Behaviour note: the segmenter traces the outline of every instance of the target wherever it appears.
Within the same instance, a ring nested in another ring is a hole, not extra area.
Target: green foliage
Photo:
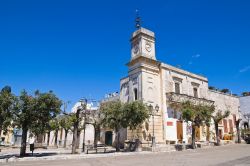
[[[109,127],[107,128],[114,129],[117,133],[119,129],[127,127],[125,124],[126,124],[126,119],[123,109],[123,104],[119,101],[112,101],[110,102],[102,103],[100,107],[100,111],[103,113],[104,117],[102,123],[104,127]]]
[[[177,103],[178,102],[172,103],[170,104],[171,108],[173,105],[173,107],[178,108],[179,111],[181,111],[183,120],[192,122],[192,145],[191,143],[192,148],[195,148],[195,126],[199,127],[205,123],[208,126],[210,126],[210,123],[211,117],[215,109],[214,105],[207,104],[202,102],[195,103],[190,101],[183,101],[185,102]]]
[[[182,118],[186,121],[190,121],[194,124],[192,125],[198,126],[202,125],[204,123],[209,126],[211,118],[212,115],[215,109],[216,108],[212,105],[208,105],[200,103],[196,105],[189,101],[185,101],[187,102],[180,103],[181,110],[182,114]]]
[[[14,125],[20,128],[22,128],[23,132],[22,137],[22,142],[20,154],[21,156],[25,155],[26,147],[26,143],[27,131],[29,130],[33,132],[37,135],[45,132],[46,129],[49,125],[50,120],[51,120],[57,116],[60,112],[61,102],[52,91],[51,91],[47,93],[41,93],[38,91],[36,91],[34,96],[30,95],[24,90],[23,90],[20,95],[17,99],[13,113],[14,113],[13,124]]]
[[[74,122],[72,116],[70,115],[63,115],[60,120],[59,123],[62,128],[67,131],[70,130],[72,130],[73,122]]]
[[[209,86],[209,89],[212,90],[216,90],[218,89],[213,86]]]
[[[149,112],[147,106],[141,102],[136,101],[131,103],[128,103],[124,104],[119,101],[109,101],[111,102],[102,103],[100,108],[100,112],[102,113],[104,118],[103,118],[102,122],[103,126],[115,130],[117,138],[116,151],[119,151],[119,131],[120,129],[129,127],[131,129],[135,129],[145,121],[149,116]]]
[[[104,126],[108,127],[117,131],[122,128],[126,128],[128,127],[131,129],[135,129],[140,125],[147,119],[149,118],[149,111],[146,105],[141,102],[137,101],[130,103],[128,103],[124,104],[119,101],[113,101],[111,102],[103,103],[100,108],[100,110],[104,116],[103,121],[102,121]]]
[[[230,111],[228,110],[223,113],[220,109],[219,111],[216,112],[215,115],[212,116],[212,117],[214,121],[214,123],[218,124],[221,120],[229,116],[230,115]]]
[[[228,89],[222,89],[221,92],[225,93],[229,93],[230,90]]]
[[[51,91],[47,93],[41,93],[38,91],[35,92],[35,96],[30,95],[24,90],[18,98],[17,106],[15,110],[14,125],[15,125],[21,128],[25,128],[29,129],[37,135],[45,132],[49,125],[49,121],[56,117],[60,112],[61,102]]]
[[[0,95],[0,128],[2,131],[3,129],[5,133],[7,132],[8,128],[11,124],[12,118],[12,111],[14,107],[14,105],[16,98],[11,92],[11,87],[7,86],[6,86],[1,90]]]
[[[250,96],[250,92],[244,92],[243,91],[242,96]]]
[[[55,130],[55,131],[60,129],[60,121],[58,117],[55,118],[49,121],[49,125],[52,131]]]
[[[34,98],[32,96],[28,95],[28,94],[24,89],[24,92],[23,90],[17,100],[16,106],[14,112],[14,125],[20,128],[26,129],[30,128],[30,127],[33,123],[31,122],[36,122],[36,118],[35,103],[36,103]]]
[[[35,105],[36,119],[35,117],[36,121],[35,126],[32,126],[33,129],[39,129],[39,133],[44,133],[46,129],[46,127],[51,120],[56,118],[56,116],[60,114],[61,110],[60,108],[62,104],[61,100],[58,99],[55,94],[51,91],[50,91],[47,93],[41,93],[38,91],[36,91],[35,94],[36,105]]]
[[[137,101],[130,103],[126,103],[124,106],[125,115],[127,120],[127,126],[132,130],[136,129],[139,126],[147,119],[149,118],[149,111],[147,106],[141,102]]]

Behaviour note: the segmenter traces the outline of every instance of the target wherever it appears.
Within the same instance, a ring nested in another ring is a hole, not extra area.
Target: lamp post
[[[151,113],[150,114],[152,117],[153,124],[153,128],[152,143],[152,147],[155,147],[156,144],[155,137],[154,129],[155,131],[154,126],[155,128],[154,121],[154,117],[156,116],[160,116],[155,113],[158,113],[159,109],[159,107],[160,106],[156,105],[154,110],[153,107],[150,103],[149,108],[149,109]]]
[[[85,135],[86,125],[86,121],[87,107],[87,99],[82,99],[80,100],[82,112],[84,119],[83,130],[84,128],[83,139],[82,148],[82,152],[85,152]]]

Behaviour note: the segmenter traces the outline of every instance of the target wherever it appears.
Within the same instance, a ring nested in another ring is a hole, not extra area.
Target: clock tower
[[[131,61],[141,56],[151,59],[156,60],[155,53],[155,36],[154,32],[151,31],[147,29],[140,27],[139,28],[139,29],[135,31],[132,35],[132,37],[130,41],[131,43]]]
[[[152,136],[159,142],[163,142],[163,121],[161,117],[163,108],[161,102],[162,104],[161,92],[162,86],[161,82],[162,78],[161,69],[161,62],[156,60],[155,45],[155,36],[154,32],[139,26],[141,25],[137,22],[136,26],[137,30],[133,33],[130,40],[131,44],[131,60],[127,65],[129,70],[128,72],[128,76],[122,79],[120,83],[120,100],[125,103],[128,102],[132,102],[137,100],[141,101],[147,105],[151,105],[154,109],[158,105],[160,111],[158,113],[160,116],[155,117],[154,122],[157,127],[153,129],[152,127],[148,128],[146,124],[141,126],[143,127],[138,130],[138,136],[142,138],[142,142],[150,140]],[[129,130],[127,132],[127,139],[133,138],[133,133]],[[151,126],[153,125],[151,119],[148,125]]]

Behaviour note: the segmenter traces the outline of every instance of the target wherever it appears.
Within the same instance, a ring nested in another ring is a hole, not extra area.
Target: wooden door
[[[223,130],[219,129],[219,138],[222,139],[222,131]]]
[[[182,144],[183,136],[183,122],[181,121],[177,121],[177,138]]]
[[[195,130],[195,135],[196,141],[199,141],[200,139],[200,127],[197,127],[196,125]]]
[[[206,133],[206,140],[209,141],[210,139],[210,127],[208,126],[206,126],[206,130],[207,128]]]

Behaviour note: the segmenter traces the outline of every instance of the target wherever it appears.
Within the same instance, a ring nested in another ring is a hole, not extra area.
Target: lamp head
[[[151,112],[153,111],[153,106],[150,104],[148,107]]]
[[[158,103],[155,107],[156,112],[160,111],[159,110],[159,108]]]

